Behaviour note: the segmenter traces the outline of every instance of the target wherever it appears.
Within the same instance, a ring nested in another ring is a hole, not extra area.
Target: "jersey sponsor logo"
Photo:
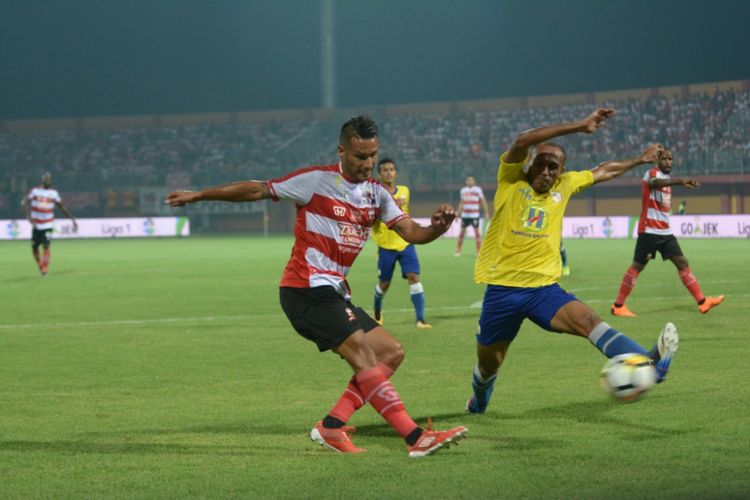
[[[526,200],[530,200],[533,199],[533,194],[531,189],[529,188],[524,187],[519,189],[519,192],[523,195]]]
[[[555,191],[551,193],[551,197],[554,203],[560,203],[562,200],[562,194],[559,192]]]
[[[369,233],[367,229],[362,227],[353,225],[349,223],[339,222],[338,221],[339,233],[342,243],[351,245],[360,246],[367,240]]]
[[[335,205],[333,209],[334,214],[339,217],[344,217],[346,214],[346,208],[341,206]]]
[[[522,216],[523,226],[526,228],[536,232],[541,231],[546,227],[548,220],[548,216],[544,208],[537,206],[531,206],[526,208]]]

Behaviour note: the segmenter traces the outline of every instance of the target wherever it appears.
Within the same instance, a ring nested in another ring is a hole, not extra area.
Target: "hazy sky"
[[[734,79],[750,79],[750,1],[737,0],[334,0],[335,82],[337,105],[343,106],[484,98],[641,87]],[[114,115],[315,107],[321,106],[321,41],[320,0],[0,0],[0,118]]]

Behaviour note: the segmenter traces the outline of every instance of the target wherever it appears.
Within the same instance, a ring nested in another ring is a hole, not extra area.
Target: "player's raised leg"
[[[648,355],[654,362],[657,374],[657,384],[664,381],[669,370],[673,356],[678,351],[679,339],[676,326],[669,321],[662,330],[655,344],[649,352]]]
[[[575,299],[559,308],[550,322],[551,330],[585,337],[606,357],[611,358],[619,354],[634,353],[646,355],[648,351],[635,341],[603,321],[590,307],[579,300]]]

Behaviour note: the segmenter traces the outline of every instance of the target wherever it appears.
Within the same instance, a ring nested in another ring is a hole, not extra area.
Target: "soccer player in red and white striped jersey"
[[[312,428],[310,437],[321,445],[337,452],[356,453],[366,451],[352,444],[348,436],[346,423],[356,411],[368,402],[405,439],[410,457],[421,457],[432,453],[463,437],[468,430],[462,426],[446,431],[436,431],[419,427],[410,416],[389,379],[403,360],[404,352],[400,343],[361,308],[352,304],[347,275],[354,261],[363,248],[375,221],[379,220],[410,243],[423,244],[434,240],[449,228],[455,216],[454,209],[443,204],[434,211],[430,227],[423,227],[403,213],[388,190],[370,177],[379,153],[379,135],[376,123],[368,116],[357,116],[346,122],[341,129],[338,150],[339,162],[331,165],[304,168],[270,181],[244,181],[196,191],[180,191],[169,194],[166,202],[175,207],[200,201],[219,200],[232,202],[287,199],[296,203],[295,244],[280,283],[280,303],[291,324],[301,336],[314,342],[320,351],[330,350],[346,360],[354,372],[344,392],[328,414]]]
[[[42,184],[33,188],[24,200],[24,207],[27,218],[32,226],[32,253],[42,276],[47,276],[51,254],[50,249],[51,243],[50,236],[54,227],[54,207],[58,208],[72,221],[74,230],[77,230],[77,222],[62,202],[61,198],[57,190],[52,188],[52,178],[50,173],[44,173],[41,178]],[[41,257],[38,250],[41,245],[45,250]]]
[[[691,189],[699,188],[701,183],[689,178],[672,178],[673,155],[671,151],[665,150],[657,165],[646,172],[642,184],[642,207],[638,227],[638,237],[633,262],[623,277],[617,298],[611,309],[611,313],[616,316],[634,317],[635,315],[624,303],[634,287],[638,276],[658,251],[664,260],[670,259],[676,267],[681,280],[696,301],[700,312],[704,314],[723,301],[724,295],[713,297],[704,296],[687,260],[670,228],[669,221],[671,206],[671,187],[676,185]]]
[[[485,197],[482,188],[476,184],[476,178],[472,175],[468,175],[465,180],[465,185],[460,191],[460,203],[457,211],[460,215],[461,221],[461,227],[457,242],[457,248],[455,256],[460,256],[466,230],[468,226],[473,226],[476,242],[476,251],[478,256],[481,247],[482,237],[481,219],[482,209],[484,210],[484,214],[487,218],[491,217]]]

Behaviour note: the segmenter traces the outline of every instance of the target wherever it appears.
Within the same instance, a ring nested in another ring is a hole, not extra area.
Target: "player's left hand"
[[[166,199],[165,202],[172,207],[181,207],[194,202],[196,198],[197,193],[193,191],[176,191],[169,194]]]
[[[456,216],[456,213],[452,206],[447,204],[443,204],[436,209],[431,218],[431,225],[439,230],[443,233],[448,230]]]
[[[598,108],[583,120],[584,130],[585,133],[593,133],[603,125],[606,120],[610,118],[615,114],[615,110],[611,108]]]

